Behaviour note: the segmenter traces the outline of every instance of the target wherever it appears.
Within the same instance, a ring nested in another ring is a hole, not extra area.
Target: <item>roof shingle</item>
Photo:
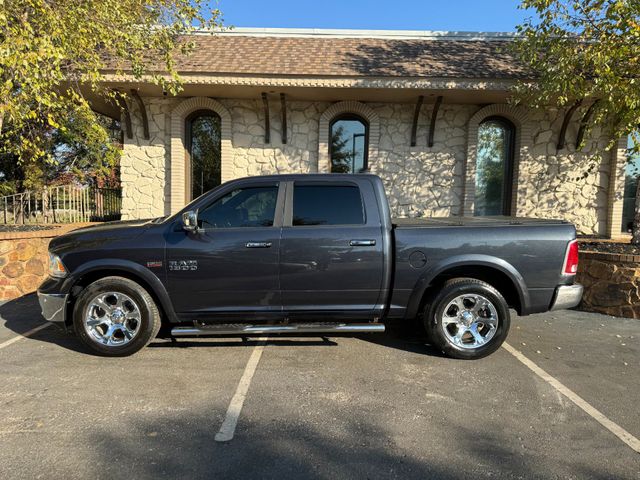
[[[421,38],[413,39],[379,38],[356,38],[300,36],[257,36],[236,34],[230,35],[225,34],[207,35],[200,34],[191,37],[197,46],[190,56],[177,56],[177,66],[180,73],[229,74],[267,76],[352,77],[397,77],[501,79],[521,78],[526,74],[506,48],[509,40],[472,40]]]

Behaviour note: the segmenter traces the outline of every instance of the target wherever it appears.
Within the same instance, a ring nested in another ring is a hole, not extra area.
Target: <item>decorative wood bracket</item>
[[[566,131],[569,123],[573,115],[576,110],[581,104],[583,100],[578,100],[567,110],[561,127],[557,145],[557,151],[561,150],[565,147],[565,143]]]
[[[131,118],[129,109],[126,101],[124,97],[120,92],[116,92],[116,101],[121,109],[124,115],[125,125],[126,131],[126,135],[128,139],[132,139],[133,137]]]
[[[138,93],[136,89],[131,89],[131,93],[132,97],[136,100],[138,107],[140,111],[143,125],[143,129],[144,139],[148,140],[150,139],[148,118],[145,105],[142,99]]]
[[[576,149],[580,148],[583,141],[585,131],[587,127],[594,110],[594,108],[600,100],[598,99],[591,104],[585,113],[581,121],[577,136],[575,145]]]
[[[433,109],[431,119],[429,131],[428,142],[428,147],[433,147],[434,143],[434,139],[435,127],[437,116],[440,106],[443,100],[443,96],[437,96]]]
[[[264,91],[261,95],[262,99],[265,119],[265,129],[264,140],[265,144],[270,144],[270,122],[269,105],[267,95]]]
[[[282,114],[282,130],[281,135],[282,143],[285,144],[287,143],[287,125],[286,102],[285,95],[284,93],[280,93],[281,106]]]
[[[422,104],[424,100],[424,96],[420,95],[418,98],[415,109],[414,114],[411,135],[411,145],[412,147],[416,146],[417,140],[417,129],[419,116]]]

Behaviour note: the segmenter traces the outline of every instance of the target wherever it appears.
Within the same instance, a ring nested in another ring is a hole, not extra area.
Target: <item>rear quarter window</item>
[[[361,193],[359,187],[352,185],[296,185],[294,189],[293,202],[293,226],[320,225],[360,225],[365,224],[365,216]]]

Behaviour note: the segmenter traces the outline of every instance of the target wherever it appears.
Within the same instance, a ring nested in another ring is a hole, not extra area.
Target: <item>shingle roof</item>
[[[520,78],[524,76],[524,71],[506,50],[508,39],[464,39],[443,37],[407,38],[305,36],[224,34],[199,34],[192,37],[196,45],[195,50],[190,56],[177,58],[178,70],[182,73],[193,73],[284,76],[337,77],[400,77],[502,79]]]

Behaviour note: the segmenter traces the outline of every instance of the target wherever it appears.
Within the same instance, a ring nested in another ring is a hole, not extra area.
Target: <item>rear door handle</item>
[[[376,240],[374,239],[355,239],[350,241],[350,246],[375,246],[376,244]]]
[[[271,242],[247,242],[246,244],[246,248],[269,248],[273,245],[272,244]]]

